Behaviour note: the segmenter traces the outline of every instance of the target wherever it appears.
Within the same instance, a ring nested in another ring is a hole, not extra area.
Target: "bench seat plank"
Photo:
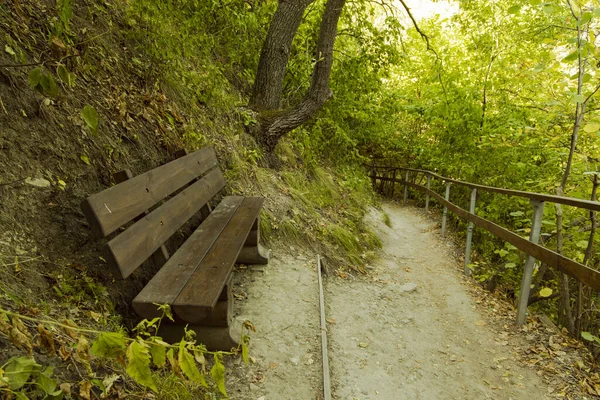
[[[196,230],[161,269],[157,273],[133,301],[133,308],[140,317],[148,319],[161,316],[155,304],[172,304],[190,277],[237,210],[244,198],[236,196],[227,196]]]
[[[108,242],[109,261],[122,276],[126,278],[182,226],[205,204],[225,186],[224,177],[219,169],[215,169],[171,199],[135,223],[118,236]]]
[[[142,213],[146,210],[151,209],[154,205],[180,188],[217,166],[217,159],[213,149],[209,146],[142,174],[134,177],[87,198],[82,202],[81,207],[92,229],[96,235],[104,237]]]
[[[178,317],[190,323],[195,323],[204,319],[211,313],[222,291],[227,278],[231,274],[233,267],[250,231],[259,215],[264,199],[256,197],[246,197],[209,251],[183,288],[173,303],[173,310]]]

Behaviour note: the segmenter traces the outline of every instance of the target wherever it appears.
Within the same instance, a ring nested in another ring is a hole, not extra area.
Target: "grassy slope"
[[[125,282],[111,279],[100,256],[102,242],[91,238],[79,205],[82,198],[112,185],[111,173],[129,167],[136,175],[172,159],[175,150],[185,147],[191,150],[210,144],[216,149],[229,183],[227,193],[262,195],[267,198],[262,227],[268,245],[277,246],[282,242],[320,252],[330,258],[334,266],[360,269],[378,241],[360,225],[364,206],[372,201],[365,179],[352,170],[334,171],[318,165],[307,166],[298,155],[293,139],[287,140],[277,149],[283,165],[278,172],[261,167],[260,151],[245,132],[244,125],[248,120],[241,107],[246,96],[243,85],[226,84],[216,88],[218,101],[199,99],[194,88],[184,82],[185,74],[179,75],[153,69],[151,59],[135,39],[138,26],[128,18],[123,5],[88,0],[76,2],[68,29],[61,22],[55,3],[24,0],[0,6],[0,207],[0,307],[38,319],[62,320],[96,330],[118,330],[122,326],[129,329],[138,321],[129,308],[130,301],[154,271],[147,265]],[[61,382],[78,383],[82,377],[57,356],[41,356],[43,345],[33,348],[36,359],[45,365],[55,365]],[[29,87],[28,75],[35,67],[54,78],[60,89],[57,97]],[[0,365],[8,357],[27,353],[5,330],[0,336],[0,347],[11,349],[0,357]],[[89,132],[80,111],[89,103],[101,116],[98,133]],[[94,361],[95,372],[100,379],[108,376],[111,368],[123,373],[118,365],[108,368],[100,361]],[[75,83],[72,88],[56,74],[60,64],[74,75]],[[162,381],[161,391],[167,393],[178,378],[168,373]],[[142,389],[127,379],[118,390],[133,393]],[[197,60],[189,59],[177,67],[183,71],[196,65]],[[25,178],[43,179],[44,188],[32,185]],[[36,322],[25,320],[26,329],[34,334]],[[213,69],[220,67],[216,57],[210,65]],[[234,76],[236,71],[226,69],[223,75]],[[63,340],[66,347],[74,346],[73,341]]]

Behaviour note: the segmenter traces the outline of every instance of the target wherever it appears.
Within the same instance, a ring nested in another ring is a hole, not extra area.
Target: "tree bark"
[[[321,22],[315,57],[316,61],[309,90],[301,102],[290,109],[273,112],[260,112],[266,110],[275,110],[274,104],[280,102],[283,83],[283,78],[277,75],[277,82],[260,70],[264,53],[266,59],[268,54],[272,53],[271,49],[263,49],[255,86],[255,94],[251,105],[259,114],[259,125],[255,135],[257,140],[268,153],[272,152],[280,139],[287,133],[308,121],[323,105],[333,95],[328,85],[333,62],[333,49],[337,33],[337,25],[346,0],[327,0]],[[275,46],[275,42],[266,40],[264,47]],[[263,83],[266,86],[278,86],[273,88],[262,87]],[[282,0],[279,7],[287,3]],[[306,0],[302,4],[308,3],[304,8],[310,3]],[[261,82],[259,82],[258,76],[261,76]],[[277,72],[281,72],[278,67]]]
[[[315,0],[280,0],[276,11],[271,22],[261,53],[252,95],[250,102],[250,107],[258,111],[279,109],[283,88],[283,83],[294,37],[300,25],[305,9]]]
[[[566,166],[560,184],[556,190],[557,196],[563,196],[571,170],[574,155],[578,139],[578,135],[585,115],[585,110],[589,97],[585,101],[576,103],[573,128],[571,137],[569,153]],[[560,273],[560,293],[562,313],[564,317],[564,322],[571,336],[576,335],[575,328],[575,321],[571,307],[570,280],[568,274]],[[563,218],[563,212],[561,204],[555,202],[557,232],[556,236],[557,244],[557,254],[563,254],[563,230],[562,226]],[[583,78],[585,74],[587,60],[587,56],[583,58],[580,50],[578,53],[578,71],[577,94],[581,97],[583,90]],[[580,19],[580,15],[576,15],[572,6],[570,0],[566,0],[573,16],[577,23],[577,47],[579,51],[582,47],[582,31],[579,25]]]

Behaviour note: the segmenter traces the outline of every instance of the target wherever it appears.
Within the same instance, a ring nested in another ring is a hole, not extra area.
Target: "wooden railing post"
[[[408,197],[408,187],[409,171],[407,170],[405,174],[404,191],[404,196],[403,203],[406,204]]]
[[[426,195],[425,211],[428,212],[429,207],[429,203],[430,197],[428,192]],[[428,173],[427,178],[427,189],[430,190],[431,182],[431,177]]]
[[[517,312],[517,325],[523,325],[526,320],[526,315],[529,298],[534,266],[536,260],[533,256],[528,255],[525,263]],[[531,199],[531,203],[533,206],[534,210],[530,235],[530,241],[538,245],[539,240],[545,202]]]
[[[444,236],[446,235],[447,223],[447,219],[448,209],[446,205],[445,204],[443,209],[442,228],[442,235]],[[448,201],[450,200],[450,190],[451,182],[446,182],[445,200]]]
[[[471,275],[471,271],[468,264],[471,264],[471,257],[472,237],[474,228],[474,224],[470,221],[468,224],[466,243],[464,271],[466,275]],[[476,197],[477,189],[473,188],[471,193],[470,202],[469,213],[474,214],[475,213]]]

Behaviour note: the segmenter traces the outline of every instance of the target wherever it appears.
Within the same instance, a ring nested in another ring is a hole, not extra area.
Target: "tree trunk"
[[[257,140],[267,152],[271,153],[282,136],[306,122],[315,114],[332,95],[331,91],[328,85],[333,62],[333,49],[337,33],[337,25],[346,0],[328,0],[326,4],[320,27],[320,31],[315,55],[316,61],[310,87],[303,100],[297,105],[289,109],[276,112],[261,113],[261,111],[275,109],[272,105],[280,102],[283,82],[283,78],[278,77],[279,81],[275,81],[269,76],[260,71],[260,65],[264,65],[262,58],[272,53],[272,49],[263,49],[255,86],[255,94],[251,104],[255,110],[259,112],[259,124],[256,134]],[[278,42],[266,40],[264,47],[275,46]],[[258,98],[269,99],[269,102],[259,103]],[[282,0],[279,7],[287,3]],[[306,0],[302,4],[308,3],[304,8],[310,3]],[[278,86],[270,89],[266,86]],[[280,72],[280,65],[276,70]],[[261,82],[257,79],[261,75]]]
[[[589,98],[584,101],[576,103],[573,128],[571,138],[568,159],[559,187],[555,190],[558,196],[563,196],[571,170],[574,155],[578,139],[578,134],[584,119],[586,105]],[[575,321],[572,311],[570,297],[569,276],[561,272],[560,277],[560,292],[562,313],[564,317],[564,322],[571,336],[576,335],[575,328]],[[557,243],[557,254],[563,254],[563,226],[562,228],[563,214],[562,205],[555,202],[557,233],[556,237]],[[577,94],[581,96],[583,91],[583,78],[585,73],[587,58],[582,57],[581,50],[578,53],[578,71]],[[577,22],[577,47],[579,51],[582,47],[582,33],[580,25],[579,27],[580,16],[575,14],[571,5],[570,1],[568,1],[569,6],[573,15]]]
[[[315,0],[280,0],[276,11],[271,22],[261,53],[256,77],[250,102],[250,107],[258,111],[278,109],[281,101],[284,79],[293,40],[301,22],[305,9]]]

